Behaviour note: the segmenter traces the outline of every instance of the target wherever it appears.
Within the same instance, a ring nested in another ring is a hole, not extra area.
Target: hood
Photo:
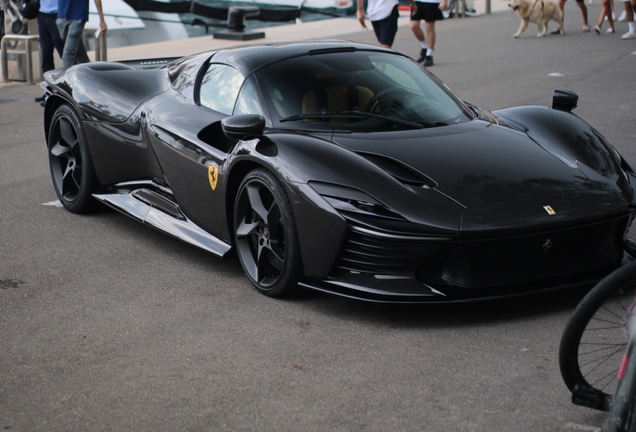
[[[380,165],[388,165],[421,178],[424,183],[465,208],[460,231],[477,231],[496,228],[505,229],[566,220],[591,218],[617,211],[624,212],[628,206],[628,184],[610,150],[600,145],[586,152],[586,156],[574,155],[568,158],[567,148],[563,149],[553,142],[539,144],[522,131],[483,120],[475,120],[468,123],[445,127],[399,132],[389,132],[366,134],[333,134],[334,142]],[[547,206],[557,213],[552,215]]]

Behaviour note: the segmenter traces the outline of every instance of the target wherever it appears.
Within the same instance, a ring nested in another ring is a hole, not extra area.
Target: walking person
[[[447,0],[422,0],[420,1],[410,0],[411,8],[410,28],[417,40],[420,42],[421,48],[420,54],[416,61],[423,64],[426,68],[434,65],[433,57],[436,39],[435,26],[435,22],[443,19],[442,11],[446,10]],[[422,30],[420,23],[421,19],[425,21],[425,34]]]
[[[371,22],[377,39],[380,46],[388,48],[392,47],[398,28],[398,17],[399,19],[398,4],[399,0],[368,0],[366,17],[364,7],[364,0],[357,0],[357,17],[364,29],[368,29],[365,23],[365,17],[368,18]]]
[[[605,18],[606,18],[609,24],[609,28],[606,31],[607,34],[613,34],[615,31],[613,16],[612,11],[612,4],[613,0],[602,0],[602,6],[599,18],[598,24],[594,28],[595,32],[600,35],[602,26]]]
[[[576,0],[576,3],[580,10],[581,10],[583,22],[582,31],[584,33],[590,32],[590,26],[588,20],[588,11],[586,6],[583,0]],[[562,14],[562,18],[564,22],[564,7],[566,0],[559,0],[558,6]],[[552,35],[562,34],[560,30],[565,30],[558,28],[550,33]],[[589,3],[592,4],[592,2]]]
[[[91,62],[89,58],[82,40],[82,34],[85,25],[88,20],[89,10],[89,0],[59,0],[56,24],[60,34],[64,42],[64,49],[62,57],[63,67],[67,68],[75,64]],[[94,0],[98,13],[100,21],[100,30],[104,35],[107,30],[107,26],[104,19],[101,0]]]
[[[58,0],[40,0],[40,6],[37,18],[38,26],[39,38],[42,60],[42,73],[55,69],[54,60],[54,50],[56,50],[61,59],[63,55],[64,43],[60,35],[56,24],[57,16]]]
[[[636,39],[636,27],[634,21],[634,11],[636,7],[636,0],[633,1],[633,3],[628,0],[622,0],[624,6],[624,10],[623,14],[625,15],[628,22],[628,32],[627,32],[621,36],[621,39],[626,40]]]
[[[61,59],[63,55],[64,43],[60,35],[56,24],[57,14],[58,0],[40,0],[39,12],[37,16],[39,39],[42,61],[41,68],[43,74],[48,71],[55,69],[54,58],[54,50],[56,50]],[[40,103],[41,106],[44,106],[44,96],[35,98],[35,101]]]

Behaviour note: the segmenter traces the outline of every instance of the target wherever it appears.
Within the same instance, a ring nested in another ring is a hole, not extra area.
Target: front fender
[[[232,221],[233,204],[241,179],[251,170],[260,166],[272,172],[283,184],[290,199],[297,228],[305,276],[322,279],[328,275],[338,255],[346,231],[347,223],[324,199],[306,183],[313,170],[319,168],[310,166],[312,163],[306,156],[281,142],[276,142],[267,136],[241,141],[232,152],[227,162],[228,170],[227,207],[229,211],[228,221]],[[296,145],[308,144],[316,139],[299,135],[293,137]]]
[[[577,167],[588,176],[600,176],[615,184],[628,202],[633,202],[634,195],[627,172],[632,170],[608,141],[595,129],[586,122],[574,114],[541,106],[523,106],[494,111],[493,113],[508,122],[511,126],[524,132],[541,147],[565,164],[571,167]]]

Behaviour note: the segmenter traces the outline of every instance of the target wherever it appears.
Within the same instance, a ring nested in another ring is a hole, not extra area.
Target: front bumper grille
[[[387,276],[413,276],[421,283],[434,287],[476,288],[514,286],[537,282],[550,286],[550,279],[562,283],[564,278],[571,278],[572,281],[596,277],[621,262],[624,248],[623,237],[629,217],[625,217],[584,226],[524,235],[484,239],[450,239],[401,236],[392,236],[350,224],[335,269],[340,275],[344,270],[350,274],[360,273]]]

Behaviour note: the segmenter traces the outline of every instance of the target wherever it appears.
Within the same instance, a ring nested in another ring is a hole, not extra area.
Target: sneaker
[[[615,33],[615,30],[611,28],[608,28],[605,33],[607,34],[611,34]]]
[[[34,101],[37,102],[43,102],[45,98],[43,97],[45,96],[40,96],[42,97],[38,97],[34,98]]]
[[[597,25],[596,26],[595,25],[593,29],[599,36],[600,34],[600,29],[598,25]]]
[[[584,25],[582,28],[582,32],[585,33],[591,32],[590,31],[590,26],[588,25]]]
[[[432,56],[426,56],[423,63],[423,66],[428,67],[432,66],[434,65],[433,58]]]
[[[636,33],[627,32],[621,36],[621,39],[626,40],[636,39]]]
[[[622,22],[626,21],[627,17],[626,18],[626,13],[624,10],[618,18],[617,21]]]
[[[421,63],[424,61],[425,61],[426,57],[427,50],[428,49],[424,48],[422,49],[421,50],[419,56],[416,60],[416,62]]]
[[[554,30],[548,34],[552,35],[557,35],[561,34],[561,31],[558,29],[556,29]]]

